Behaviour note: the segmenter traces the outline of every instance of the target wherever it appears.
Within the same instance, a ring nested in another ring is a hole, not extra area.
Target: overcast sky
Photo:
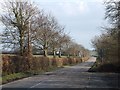
[[[40,1],[36,0],[36,1],[34,0],[40,8],[42,8],[46,11],[44,12],[49,12],[53,14],[57,19],[60,24],[65,25],[65,30],[68,34],[70,31],[70,34],[69,34],[77,43],[82,44],[85,48],[92,49],[91,43],[91,39],[94,38],[95,35],[100,35],[101,31],[101,29],[100,27],[105,24],[104,18],[105,8],[103,4],[102,0],[38,0]]]
[[[37,4],[39,8],[44,9],[46,13],[52,13],[52,15],[56,17],[58,21],[61,25],[65,25],[65,29],[66,33],[70,33],[69,34],[77,43],[82,44],[85,48],[90,49],[92,48],[91,43],[91,39],[96,35],[100,35],[101,31],[100,27],[103,25],[104,25],[104,12],[105,14],[104,6],[102,0],[31,0],[34,1],[36,5]]]

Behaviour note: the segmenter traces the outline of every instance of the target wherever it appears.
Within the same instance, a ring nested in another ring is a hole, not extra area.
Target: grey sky
[[[47,12],[51,12],[57,19],[59,23],[66,26],[65,31],[69,33],[70,31],[70,34],[69,34],[76,42],[81,44],[86,48],[90,49],[92,48],[91,43],[91,39],[94,38],[95,35],[99,35],[101,32],[100,33],[100,28],[104,23],[104,12],[105,14],[104,6],[102,0],[70,0],[46,0],[44,1],[40,0],[42,1],[37,1],[38,6],[44,9],[46,13]]]
[[[68,34],[70,31],[70,34],[69,34],[76,42],[81,44],[86,48],[91,49],[92,47],[90,43],[92,38],[96,35],[99,35],[100,33],[100,25],[101,27],[104,23],[104,6],[102,0],[43,0],[31,0],[34,1],[39,7],[40,8],[44,9],[46,13],[52,13],[52,15],[56,17],[58,21],[61,25],[65,25],[65,30]]]

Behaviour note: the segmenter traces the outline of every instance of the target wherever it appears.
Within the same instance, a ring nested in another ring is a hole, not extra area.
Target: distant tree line
[[[69,35],[65,33],[65,26],[59,24],[56,18],[50,14],[46,14],[43,9],[40,9],[35,5],[27,1],[21,2],[19,2],[16,0],[14,1],[5,2],[3,5],[4,13],[2,13],[0,19],[3,24],[4,28],[4,30],[2,34],[1,33],[3,51],[9,50],[11,52],[19,54],[21,56],[25,56],[34,54],[38,54],[43,53],[43,54],[46,58],[48,55],[48,54],[52,54],[55,58],[56,56],[56,52],[58,52],[60,58],[62,54],[69,56],[79,56],[83,57],[86,55],[88,55],[89,51],[85,49],[82,45],[78,44],[72,40],[70,36]]]
[[[100,59],[102,63],[107,63],[112,64],[118,66],[120,66],[120,58],[119,60],[120,52],[120,1],[117,1],[111,0],[104,3],[106,9],[105,18],[106,19],[109,21],[110,26],[108,27],[103,27],[103,29],[104,29],[102,34],[101,35],[97,37],[97,35],[92,41],[92,43],[98,53],[99,57],[99,61]]]

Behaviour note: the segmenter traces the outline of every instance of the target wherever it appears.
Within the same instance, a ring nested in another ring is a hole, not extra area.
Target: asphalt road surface
[[[118,76],[119,77],[120,75],[116,73],[95,73],[87,72],[90,67],[92,66],[96,59],[93,57],[92,57],[87,61],[74,66],[67,66],[64,68],[62,68],[58,70],[50,72],[46,72],[45,74],[33,76],[28,78],[26,78],[19,80],[6,84],[2,85],[2,88],[30,88],[28,89],[33,88],[120,88]]]

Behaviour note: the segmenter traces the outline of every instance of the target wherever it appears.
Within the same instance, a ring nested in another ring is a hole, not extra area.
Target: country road
[[[33,76],[28,78],[26,78],[19,80],[6,84],[2,85],[2,88],[30,88],[28,89],[33,88],[120,88],[118,84],[120,83],[118,83],[119,81],[118,76],[120,76],[120,75],[113,73],[95,73],[87,72],[90,67],[92,66],[96,59],[93,57],[91,57],[88,61],[78,64],[74,66],[67,66],[64,68],[62,68],[58,70],[51,72],[46,72],[45,74]]]

